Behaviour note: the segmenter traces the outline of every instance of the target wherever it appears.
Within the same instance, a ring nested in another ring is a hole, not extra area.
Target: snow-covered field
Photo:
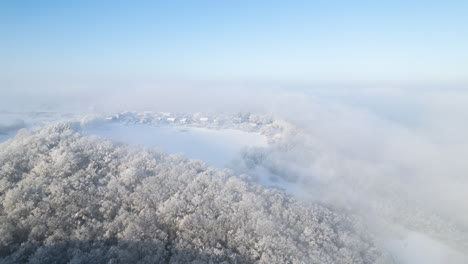
[[[258,133],[247,132],[231,129],[222,129],[218,130],[194,127],[172,126],[152,126],[144,124],[125,125],[112,123],[94,127],[86,130],[86,134],[101,136],[116,141],[124,142],[130,144],[152,147],[161,147],[167,152],[173,154],[178,153],[182,154],[191,159],[199,159],[212,166],[220,168],[224,168],[236,159],[239,159],[242,151],[245,147],[252,147],[254,146],[263,147],[267,145],[266,138]]]

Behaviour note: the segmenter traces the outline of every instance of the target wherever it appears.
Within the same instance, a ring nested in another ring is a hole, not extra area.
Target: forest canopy
[[[236,175],[230,170],[212,168],[197,160],[189,160],[180,155],[168,155],[158,150],[115,143],[95,136],[83,136],[76,123],[61,123],[31,130],[20,130],[16,137],[0,145],[0,262],[5,263],[237,263],[372,263],[389,261],[379,250],[372,238],[363,231],[362,224],[354,216],[316,202],[301,202],[278,190],[263,187],[253,182],[248,175]]]

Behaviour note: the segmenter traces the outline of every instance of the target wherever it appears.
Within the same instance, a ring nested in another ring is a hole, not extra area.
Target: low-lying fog
[[[249,112],[270,117],[283,123],[281,137],[273,139],[259,133],[228,128],[218,129],[180,125],[154,126],[143,124],[102,123],[84,127],[83,135],[96,135],[110,140],[148,147],[161,147],[168,153],[180,153],[191,159],[199,159],[211,166],[232,169],[236,173],[248,173],[264,185],[279,188],[301,200],[329,204],[360,215],[363,221],[396,263],[466,263],[468,246],[468,177],[468,151],[468,127],[465,121],[468,117],[468,93],[460,88],[355,88],[299,88],[287,91],[281,88],[268,89],[264,87],[253,92],[246,89],[230,88],[221,93],[216,88],[208,87],[202,93],[180,88],[171,91],[145,88],[130,94],[104,91],[94,98],[85,95],[81,107],[74,102],[69,104],[47,97],[24,110],[8,101],[0,114],[0,141],[12,138],[19,129],[39,126],[83,116],[131,110],[226,113]],[[10,96],[17,101],[21,95]]]

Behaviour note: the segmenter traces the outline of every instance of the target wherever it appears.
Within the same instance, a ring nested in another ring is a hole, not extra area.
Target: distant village
[[[259,127],[273,123],[273,118],[247,113],[239,113],[234,115],[230,115],[198,113],[189,114],[185,113],[153,112],[132,112],[129,111],[109,116],[106,119],[113,122],[117,122],[127,124],[148,124],[157,126],[160,125],[180,125],[187,126],[204,127],[216,129],[225,128],[233,128],[251,131],[257,131]]]

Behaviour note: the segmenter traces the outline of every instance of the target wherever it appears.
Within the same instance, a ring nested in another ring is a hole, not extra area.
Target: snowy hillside
[[[382,256],[370,236],[365,234],[361,225],[355,217],[317,203],[303,204],[279,191],[267,189],[251,182],[247,176],[235,176],[228,171],[207,167],[203,162],[188,160],[178,155],[170,155],[114,143],[97,137],[80,135],[73,124],[64,123],[30,131],[22,131],[13,139],[3,144],[0,151],[1,177],[0,243],[2,263],[21,263],[31,259],[36,263],[141,263],[203,263],[228,261],[234,263],[303,263],[313,260],[318,263],[376,263]]]
[[[17,113],[3,112],[1,124],[0,167],[1,234],[0,255],[2,263],[27,263],[30,259],[40,263],[81,263],[98,262],[125,263],[184,262],[275,263],[326,263],[444,263],[464,263],[466,257],[461,253],[468,247],[466,225],[437,213],[418,201],[405,196],[406,184],[392,181],[393,168],[378,167],[366,159],[346,155],[304,128],[277,118],[247,113],[233,114],[177,114],[158,112],[122,112],[117,114],[43,113]],[[434,252],[429,258],[426,251]]]

